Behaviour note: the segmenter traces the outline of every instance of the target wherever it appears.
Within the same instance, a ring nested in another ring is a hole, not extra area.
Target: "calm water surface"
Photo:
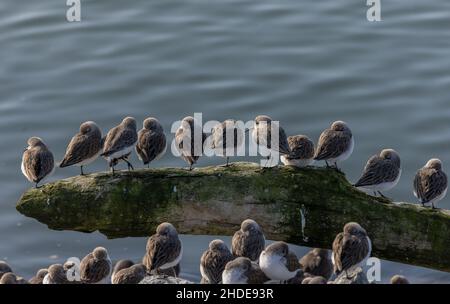
[[[337,118],[347,121],[353,129],[357,144],[352,158],[341,166],[351,181],[357,179],[368,157],[384,147],[393,147],[401,154],[404,168],[401,183],[388,195],[398,200],[415,201],[411,190],[414,172],[432,157],[440,157],[450,170],[450,18],[450,1],[413,1],[404,6],[400,1],[382,3],[382,22],[374,24],[366,21],[364,1],[322,1],[272,0],[223,1],[213,0],[95,1],[82,0],[82,23],[74,24],[65,22],[65,0],[19,1],[3,0],[0,10],[0,137],[1,146],[0,163],[0,259],[8,260],[19,274],[29,278],[37,269],[73,256],[83,256],[98,244],[107,247],[113,259],[128,258],[139,260],[145,251],[146,238],[107,239],[99,233],[57,232],[16,212],[15,204],[21,193],[30,186],[20,172],[21,153],[28,137],[34,135],[44,138],[58,159],[62,158],[66,144],[82,121],[94,120],[106,131],[128,114],[141,120],[150,115],[158,117],[168,131],[172,122],[194,112],[202,112],[206,120],[234,118],[246,121],[262,112],[280,121],[289,134],[306,134],[316,140],[324,128]],[[450,274],[383,261],[383,282],[396,273],[406,274],[413,282],[450,282]],[[195,280],[199,278],[199,257],[213,236],[182,236],[186,248],[182,263],[184,276]],[[154,166],[185,166],[182,161],[168,154]],[[56,170],[53,180],[78,174],[78,168]],[[99,160],[86,170],[95,171],[105,170],[105,161]],[[222,159],[201,159],[199,166],[221,163]],[[302,255],[307,248],[294,247]],[[440,206],[450,208],[449,199]]]

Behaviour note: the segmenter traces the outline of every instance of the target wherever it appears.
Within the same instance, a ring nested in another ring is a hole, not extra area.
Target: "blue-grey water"
[[[127,115],[133,115],[140,121],[149,115],[158,117],[168,132],[172,122],[194,112],[202,112],[205,120],[234,118],[246,121],[263,112],[280,121],[288,134],[306,134],[315,140],[332,121],[339,119],[348,121],[357,140],[354,155],[341,166],[351,181],[356,180],[368,157],[385,147],[393,147],[402,155],[403,175],[398,187],[387,194],[397,200],[413,202],[412,181],[415,171],[431,157],[440,157],[450,172],[450,1],[382,1],[382,23],[367,22],[365,1],[231,0],[227,1],[209,0],[98,1],[82,0],[82,22],[67,23],[65,0],[18,1],[2,0],[0,11],[0,258],[8,261],[16,272],[28,278],[38,269],[74,256],[83,256],[99,244],[108,247],[112,259],[129,258],[140,260],[145,250],[145,237],[107,240],[102,234],[52,231],[39,222],[21,215],[15,210],[15,204],[22,192],[30,186],[20,172],[21,153],[29,136],[37,135],[45,140],[60,161],[67,143],[83,121],[94,120],[106,131]],[[385,283],[393,274],[402,273],[415,283],[450,282],[450,274],[391,262],[382,262],[382,278]],[[182,236],[185,248],[182,264],[183,277],[199,279],[199,258],[212,236]],[[185,166],[184,162],[168,154],[153,166]],[[57,169],[51,181],[78,174],[78,168]],[[86,171],[106,170],[106,163],[100,159]],[[222,159],[200,159],[199,166],[223,163]],[[439,207],[450,208],[450,199],[446,199]],[[300,256],[307,248],[294,247]]]

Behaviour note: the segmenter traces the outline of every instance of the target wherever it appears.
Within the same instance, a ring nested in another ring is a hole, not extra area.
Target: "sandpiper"
[[[391,284],[410,284],[409,280],[404,276],[400,275],[396,275],[392,277],[390,281]]]
[[[14,284],[28,284],[28,282],[24,279],[11,272],[7,272],[9,273],[5,273],[0,280],[0,285],[7,284],[7,285]]]
[[[210,242],[208,250],[205,251],[201,257],[200,264],[200,272],[203,277],[211,284],[219,284],[222,280],[222,273],[224,270],[227,263],[233,260],[233,256],[228,248],[225,243],[221,240],[214,240]]]
[[[2,261],[0,261],[0,280],[4,274],[11,272],[13,272],[11,268],[6,262]]]
[[[242,130],[237,126],[236,121],[232,119],[229,119],[217,125],[212,129],[211,139],[211,148],[217,151],[217,155],[221,156],[226,158],[226,163],[225,167],[229,165],[229,160],[230,156],[237,156],[238,150],[244,143],[244,130]]]
[[[162,126],[156,118],[150,117],[144,120],[143,124],[143,128],[138,133],[138,141],[136,145],[136,152],[139,158],[143,163],[149,167],[151,162],[160,158],[165,154],[167,147],[166,137]]]
[[[309,274],[313,276],[317,276],[325,278],[328,281],[333,273],[333,266],[328,250],[323,249],[315,248],[302,257],[299,262],[301,268],[305,274]]]
[[[48,269],[40,269],[36,274],[36,275],[29,280],[29,283],[32,284],[43,284],[43,281],[45,277],[49,272],[48,273]]]
[[[265,249],[261,254],[259,260],[259,264],[264,274],[272,280],[281,281],[286,281],[295,277],[300,270],[301,272],[299,265],[297,257],[290,251],[288,245],[284,242],[274,242]]]
[[[29,181],[35,184],[35,187],[38,188],[38,184],[45,178],[49,176],[53,173],[54,169],[54,158],[52,153],[41,139],[37,137],[32,137],[28,139],[28,147],[24,150],[21,167],[22,172]]]
[[[288,155],[291,153],[289,145],[286,134],[284,130],[280,125],[276,125],[272,126],[273,120],[268,116],[264,115],[260,115],[255,118],[252,134],[252,138],[255,143],[260,147],[279,153],[281,155]],[[278,128],[278,138],[272,139],[272,128],[276,132],[276,128]],[[278,140],[278,144],[276,141],[274,147],[272,144],[273,140]],[[271,156],[270,155],[266,157],[269,161]]]
[[[343,231],[337,235],[333,243],[332,261],[334,265],[334,272],[338,275],[343,272],[347,273],[350,270],[358,266],[364,267],[365,261],[370,257],[372,248],[371,241],[366,232],[358,223],[350,222],[345,225]]]
[[[83,167],[95,161],[101,153],[103,147],[102,134],[100,129],[95,122],[91,121],[82,123],[78,132],[71,140],[67,147],[65,155],[59,166],[62,168],[74,165],[80,166],[81,174],[84,176]]]
[[[319,161],[324,160],[329,168],[329,163],[333,163],[335,168],[338,169],[337,162],[342,162],[349,158],[353,151],[354,147],[354,138],[350,129],[345,122],[341,121],[337,121],[332,124],[330,129],[327,129],[323,131],[319,139],[318,146],[315,155],[314,159]]]
[[[175,139],[176,147],[178,150],[182,159],[186,161],[190,165],[189,170],[192,170],[193,165],[196,163],[203,152],[203,144],[207,136],[203,132],[202,128],[193,117],[189,116],[183,119],[180,126],[176,132]]]
[[[48,272],[45,276],[43,280],[43,284],[69,284],[70,282],[67,277],[67,275],[63,265],[59,264],[53,264],[48,268]]]
[[[442,167],[442,162],[438,159],[430,159],[425,166],[418,171],[415,177],[414,184],[414,194],[419,200],[422,205],[431,204],[432,208],[436,208],[435,205],[446,196],[448,188],[448,182],[446,173],[443,172]]]
[[[396,186],[400,179],[402,171],[400,158],[397,152],[391,149],[384,149],[377,155],[372,156],[368,161],[360,178],[354,186],[358,188],[362,188],[374,191],[375,196],[377,193],[384,197],[381,191],[386,191],[391,189]]]
[[[173,225],[169,223],[161,223],[156,230],[156,234],[152,235],[148,240],[146,248],[146,253],[143,259],[143,263],[147,268],[150,273],[156,273],[158,269],[164,270],[175,267],[181,261],[183,250],[181,241],[179,240],[177,231]],[[176,276],[175,271],[174,272],[174,276]]]
[[[269,279],[260,268],[258,264],[253,262],[249,259],[245,257],[239,257],[227,263],[224,270],[222,274],[222,284],[262,284],[270,280]]]
[[[327,284],[327,279],[323,278],[325,277],[317,276],[306,277],[302,282],[302,284],[319,285]]]
[[[112,269],[112,264],[106,249],[102,247],[96,247],[94,251],[85,256],[82,260],[80,266],[80,274],[81,282],[91,284],[106,284],[111,273]]]
[[[132,117],[126,117],[119,125],[111,129],[107,134],[104,143],[102,156],[106,158],[111,168],[113,175],[115,165],[121,160],[126,162],[129,170],[133,168],[132,164],[128,161],[128,157],[136,144],[138,139],[137,132],[136,120]]]
[[[258,261],[260,254],[264,250],[265,246],[265,237],[263,232],[261,228],[255,221],[251,219],[247,219],[241,223],[241,229],[237,231],[234,235],[232,239],[232,252],[234,256],[239,257],[246,257],[253,261]]]
[[[146,275],[146,267],[142,264],[135,264],[129,260],[121,260],[115,265],[111,280],[112,284],[138,284]]]
[[[303,167],[310,166],[314,161],[314,152],[315,154],[314,144],[307,136],[303,135],[298,135],[294,136],[288,136],[288,142],[291,152],[289,155],[282,155],[281,160],[284,164],[297,167]]]

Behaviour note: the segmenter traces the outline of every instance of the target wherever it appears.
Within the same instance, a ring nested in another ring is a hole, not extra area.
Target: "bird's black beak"
[[[23,150],[23,152],[27,151],[28,149],[28,147],[25,147]]]

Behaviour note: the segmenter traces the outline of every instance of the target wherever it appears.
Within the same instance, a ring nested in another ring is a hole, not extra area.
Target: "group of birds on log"
[[[111,129],[104,138],[96,122],[89,121],[81,124],[79,131],[69,142],[63,159],[58,167],[79,166],[83,176],[83,167],[91,163],[101,156],[106,159],[113,174],[115,166],[121,161],[125,162],[130,170],[134,168],[128,158],[134,149],[143,164],[147,165],[163,156],[167,149],[167,140],[162,126],[157,119],[151,117],[144,120],[142,129],[137,131],[136,119],[127,116],[119,125]],[[272,119],[264,114],[255,118],[251,134],[252,140],[259,146],[263,146],[271,151],[276,151],[285,165],[300,167],[310,166],[315,161],[325,161],[326,165],[338,169],[337,164],[349,158],[353,151],[355,143],[353,133],[345,122],[337,121],[321,133],[316,149],[311,139],[304,135],[287,136],[283,128],[277,125],[278,135],[278,145],[272,145]],[[395,187],[399,181],[402,173],[400,156],[394,149],[384,149],[378,154],[371,157],[368,161],[359,180],[353,186],[371,191],[384,197],[383,193]],[[442,162],[438,159],[431,159],[416,174],[413,182],[414,194],[422,205],[431,205],[434,209],[436,204],[446,196],[448,185],[447,176],[442,167]],[[26,178],[36,186],[54,171],[55,165],[53,154],[41,138],[30,137],[22,158],[22,171]],[[175,145],[181,156],[189,165],[190,171],[202,153],[204,143],[208,137],[193,117],[184,117],[175,135]],[[213,128],[210,137],[211,148],[222,150],[222,156],[226,157],[228,167],[230,154],[228,149],[235,150],[244,144],[243,133],[236,125],[235,120],[229,119]],[[199,129],[200,139],[196,140],[195,131]],[[228,140],[230,133],[232,140]]]
[[[217,239],[210,242],[208,247],[201,257],[200,262],[201,284],[253,284],[276,283],[299,284],[324,284],[333,283],[333,279],[343,276],[359,268],[363,269],[367,260],[371,254],[371,241],[366,231],[359,224],[352,222],[345,225],[342,232],[337,235],[332,245],[331,256],[329,250],[314,248],[299,260],[286,242],[274,242],[266,246],[266,241],[262,228],[252,219],[243,220],[240,228],[233,236],[230,250],[223,240]],[[145,254],[140,264],[129,260],[119,260],[113,266],[107,250],[99,246],[81,260],[78,266],[70,259],[64,264],[55,264],[45,269],[40,269],[34,277],[28,281],[15,274],[7,263],[0,261],[0,284],[116,284],[138,284],[147,276],[164,275],[162,276],[178,277],[180,273],[180,264],[183,254],[183,246],[176,229],[172,224],[166,222],[159,225],[155,234],[148,239]],[[398,284],[410,284],[405,277],[397,275],[392,278],[391,283]]]

